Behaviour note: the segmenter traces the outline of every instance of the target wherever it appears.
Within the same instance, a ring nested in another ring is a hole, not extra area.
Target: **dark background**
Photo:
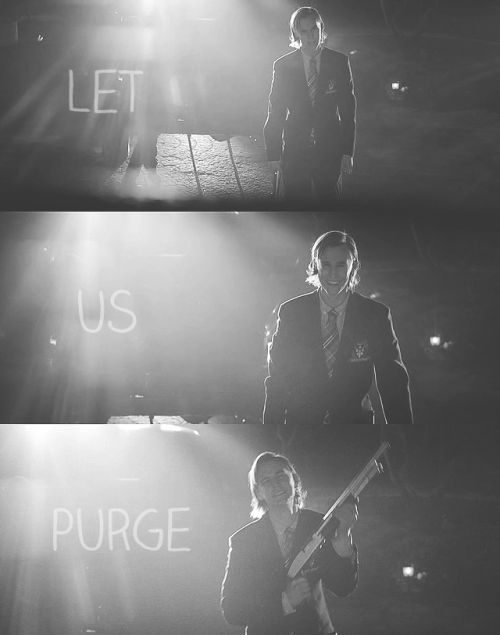
[[[0,137],[4,149],[0,176],[6,195],[2,200],[2,209],[113,209],[156,206],[161,209],[229,208],[236,200],[241,209],[274,207],[261,133],[267,107],[273,60],[288,51],[288,17],[300,3],[284,0],[272,4],[243,0],[193,1],[166,5],[151,15],[141,12],[141,3],[103,2],[3,2],[0,6],[2,26]],[[328,45],[350,55],[358,101],[358,136],[355,174],[345,182],[345,204],[360,205],[367,201],[389,204],[427,203],[454,208],[472,205],[493,210],[498,197],[499,73],[499,10],[495,1],[395,0],[326,0],[314,3],[324,16],[329,36]],[[128,143],[145,126],[161,134],[158,144],[160,190],[125,187]],[[104,77],[102,87],[118,92],[101,97],[101,107],[118,108],[118,114],[68,112],[68,69],[75,70],[76,106],[91,106],[95,69],[142,69],[145,76],[137,78],[137,111],[131,115],[128,78]],[[194,133],[195,170],[187,148],[187,132]],[[223,139],[232,136],[235,167]],[[201,192],[196,188],[195,168],[201,184]],[[172,76],[178,79],[176,91],[171,86]],[[399,82],[401,89],[391,90],[392,82]],[[241,183],[235,182],[234,167]]]
[[[294,460],[308,491],[307,506],[323,513],[378,447],[381,428],[323,428],[314,436],[310,429],[292,443],[279,441],[274,428],[212,425],[186,427],[174,433],[162,432],[158,426],[127,430],[114,426],[3,426],[0,430],[0,524],[2,528],[0,624],[5,635],[96,632],[101,633],[166,633],[174,635],[238,633],[242,630],[225,626],[218,609],[219,591],[226,559],[228,536],[249,521],[249,494],[245,477],[255,456],[263,450],[283,450]],[[498,495],[497,426],[449,426],[381,429],[393,445],[385,473],[374,480],[360,496],[360,517],[354,531],[361,563],[359,588],[347,599],[328,598],[338,630],[345,635],[455,632],[461,635],[496,632],[498,619]],[[105,543],[94,552],[83,550],[75,525],[70,535],[59,537],[58,550],[52,551],[52,516],[54,507],[67,507],[75,518],[79,507],[83,516],[81,528],[84,544],[97,545],[97,510],[124,509],[133,521],[143,509],[154,508],[159,511],[140,527],[140,539],[151,546],[156,539],[147,529],[166,528],[169,507],[190,507],[190,511],[176,516],[175,526],[190,529],[174,536],[173,546],[189,546],[191,552],[168,552],[165,541],[161,551],[145,552],[132,539],[132,526],[127,531],[131,548],[128,552],[119,536],[110,550]],[[403,577],[402,567],[413,565],[415,576]]]
[[[187,212],[14,213],[1,215],[0,342],[1,417],[4,422],[104,423],[112,416],[182,415],[190,422],[206,421],[219,414],[254,423],[260,420],[266,371],[266,344],[275,330],[276,308],[284,300],[312,289],[304,282],[310,247],[318,234],[333,229],[349,231],[357,241],[361,260],[360,292],[389,305],[410,377],[417,424],[466,423],[498,423],[499,226],[492,216],[424,213],[414,215],[386,212],[382,214],[240,212],[201,213]],[[126,289],[130,295],[118,297],[117,304],[134,313],[138,322],[132,333],[114,334],[107,325],[109,319],[116,328],[127,329],[133,318],[110,305],[111,294]],[[101,315],[104,323],[99,334],[85,333],[78,314],[78,292],[82,291],[84,324],[97,330]],[[440,346],[431,346],[430,337],[441,336]],[[98,292],[105,294],[102,315]]]

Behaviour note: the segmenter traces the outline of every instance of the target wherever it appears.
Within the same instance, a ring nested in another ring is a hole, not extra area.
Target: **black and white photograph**
[[[0,635],[443,635],[495,635],[499,627],[498,588],[500,341],[500,179],[500,8],[494,0],[197,0],[0,0],[0,613]]]
[[[1,306],[0,421],[4,423],[104,423],[120,420],[157,422],[162,416],[176,416],[187,423],[260,423],[295,427],[328,424],[491,424],[499,422],[498,302],[500,261],[499,232],[494,218],[452,219],[433,214],[375,216],[303,212],[15,212],[1,214]]]
[[[499,520],[497,426],[324,426],[307,435],[289,435],[285,427],[194,425],[179,428],[168,422],[159,425],[61,426],[0,426],[1,597],[0,624],[5,635],[62,633],[75,634],[233,634],[330,633],[378,635],[461,633],[465,635],[496,634],[499,612],[497,597],[499,556],[496,530]]]
[[[0,5],[0,117],[2,210],[91,210],[296,209],[340,207],[370,211],[391,206],[419,209],[430,204],[448,211],[497,208],[500,122],[499,10],[495,0],[319,0],[306,7],[293,0],[1,0]]]

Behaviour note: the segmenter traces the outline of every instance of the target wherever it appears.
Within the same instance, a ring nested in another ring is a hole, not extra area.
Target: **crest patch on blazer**
[[[328,84],[327,89],[325,92],[325,94],[330,94],[336,92],[336,84],[334,80],[329,80]]]
[[[356,362],[369,361],[370,359],[369,348],[368,341],[364,340],[365,341],[356,342],[353,347],[351,356],[349,362]]]

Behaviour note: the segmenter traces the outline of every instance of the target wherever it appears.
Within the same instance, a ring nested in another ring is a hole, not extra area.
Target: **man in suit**
[[[324,46],[326,35],[323,21],[317,10],[311,7],[302,7],[293,13],[290,20],[290,43],[296,50],[279,58],[274,64],[267,119],[264,126],[264,137],[268,159],[274,171],[282,171],[285,197],[292,198],[314,197],[324,201],[336,199],[340,192],[342,172],[352,173],[355,138],[355,121],[356,103],[350,66],[347,56]]]
[[[413,420],[408,374],[402,360],[399,346],[388,307],[355,292],[360,264],[356,245],[353,239],[343,232],[331,231],[319,237],[312,248],[307,281],[316,287],[316,291],[288,300],[279,308],[277,328],[268,352],[268,376],[265,381],[266,396],[263,419],[264,424],[281,424],[302,425],[323,423],[344,424],[373,422],[373,412],[363,407],[374,379],[379,392],[386,422],[392,424],[411,424]]]
[[[356,587],[358,576],[357,550],[350,533],[358,514],[355,502],[347,500],[336,512],[338,523],[336,531],[321,547],[312,568],[293,579],[287,578],[285,561],[292,562],[303,545],[321,523],[322,515],[303,508],[303,495],[300,477],[288,459],[280,454],[265,452],[256,458],[249,472],[249,482],[252,495],[252,517],[257,519],[234,534],[229,541],[229,551],[221,598],[221,607],[226,620],[232,624],[246,627],[246,635],[318,635],[335,634],[323,591],[323,584],[338,596],[346,596]]]

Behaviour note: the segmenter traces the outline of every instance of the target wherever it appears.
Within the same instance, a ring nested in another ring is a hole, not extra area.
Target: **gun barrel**
[[[361,471],[356,476],[337,499],[330,509],[326,513],[323,518],[323,522],[318,531],[321,531],[323,526],[328,523],[329,518],[338,507],[344,503],[349,496],[357,497],[374,476],[381,471],[381,467],[377,460],[390,448],[389,442],[383,442]]]
[[[296,576],[303,568],[323,541],[321,537],[327,526],[332,522],[334,511],[344,503],[346,499],[350,496],[358,497],[361,492],[377,473],[382,472],[382,467],[378,460],[390,447],[389,443],[383,442],[364,467],[356,476],[337,499],[330,509],[326,513],[321,524],[314,534],[314,540],[307,543],[292,563],[288,571],[288,576],[292,578]]]

